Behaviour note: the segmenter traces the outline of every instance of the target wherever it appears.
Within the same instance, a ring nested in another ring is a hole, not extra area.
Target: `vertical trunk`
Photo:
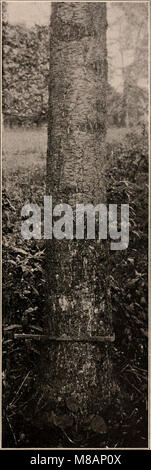
[[[123,102],[125,118],[124,119],[125,123],[125,127],[128,128],[129,128],[129,76],[127,72],[125,72],[124,74],[124,78],[123,95],[124,100],[123,98],[124,104]]]
[[[85,3],[77,2],[75,3],[60,3],[52,4],[50,49],[50,88],[47,172],[47,194],[52,196],[54,205],[61,202],[70,204],[74,209],[76,203],[102,203],[106,201],[103,171],[105,160],[106,102],[107,68],[106,33],[106,3]],[[58,240],[54,239],[47,242],[48,274],[48,304],[49,326],[51,334],[57,337],[64,335],[64,341],[50,343],[48,355],[47,382],[50,386],[51,406],[55,413],[60,415],[68,411],[71,415],[83,417],[91,413],[97,414],[105,404],[109,404],[112,385],[111,378],[111,366],[108,353],[110,345],[103,337],[112,335],[112,325],[109,301],[109,293],[105,282],[106,260],[106,242],[85,240]],[[91,342],[93,336],[102,336],[103,342]],[[73,339],[68,342],[67,336]],[[80,341],[84,336],[84,342]]]
[[[129,126],[129,116],[127,107],[129,106],[126,106],[125,115],[125,126],[128,130]]]

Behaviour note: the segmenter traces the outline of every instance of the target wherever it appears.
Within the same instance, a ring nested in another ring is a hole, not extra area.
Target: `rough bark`
[[[61,202],[68,203],[75,209],[75,203],[104,203],[106,199],[103,173],[105,164],[106,102],[107,66],[106,33],[106,3],[84,3],[60,3],[52,4],[50,46],[50,71],[49,116],[47,169],[47,194],[52,195],[54,205]],[[74,342],[51,342],[48,347],[46,379],[49,387],[49,399],[50,407],[59,416],[65,413],[81,421],[91,413],[101,413],[102,408],[110,402],[111,392],[113,385],[111,375],[111,364],[109,356],[109,350],[111,346],[107,341],[99,343],[76,342],[76,338],[83,336],[90,338],[97,335],[107,336],[112,334],[112,318],[109,297],[109,292],[105,278],[107,263],[106,242],[85,240],[59,240],[54,239],[47,242],[48,274],[48,312],[50,334],[58,336],[67,335],[74,338]]]

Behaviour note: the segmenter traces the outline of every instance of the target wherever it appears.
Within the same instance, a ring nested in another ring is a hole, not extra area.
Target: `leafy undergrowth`
[[[65,431],[58,426],[49,426],[43,405],[47,397],[47,387],[43,397],[40,387],[39,371],[41,362],[41,342],[30,339],[22,340],[22,333],[41,334],[45,316],[45,278],[44,274],[45,260],[45,245],[44,240],[33,241],[23,241],[20,233],[21,221],[21,209],[25,202],[36,202],[42,206],[45,187],[44,168],[36,166],[29,171],[24,168],[16,170],[5,178],[3,184],[3,343],[3,447],[138,447],[147,447],[147,441],[147,289],[147,250],[148,246],[147,233],[148,212],[147,207],[148,159],[147,136],[128,135],[121,144],[108,144],[107,175],[107,185],[108,203],[130,203],[130,234],[129,247],[124,251],[110,251],[110,265],[108,273],[112,296],[113,319],[116,338],[113,349],[113,361],[114,375],[119,386],[120,391],[106,410],[103,417],[105,425],[101,435],[89,430],[81,432],[80,436],[69,429]]]

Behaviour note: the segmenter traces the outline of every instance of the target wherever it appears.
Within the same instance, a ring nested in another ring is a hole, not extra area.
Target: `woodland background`
[[[108,66],[109,70],[108,77],[107,102],[108,116],[108,126],[131,127],[147,121],[148,92],[147,87],[148,59],[148,11],[147,4],[140,3],[135,8],[135,3],[131,5],[123,2],[119,5],[115,4],[109,4],[108,11]],[[7,17],[7,7],[4,2],[3,9],[3,109],[4,122],[10,126],[31,126],[31,124],[39,126],[47,122],[48,102],[49,49],[49,24],[35,24],[29,27],[26,23],[18,24],[9,23]]]
[[[108,203],[130,203],[130,241],[128,249],[123,252],[110,252],[110,257],[106,265],[106,281],[111,287],[113,317],[116,339],[113,349],[113,359],[114,373],[120,392],[114,399],[109,408],[104,410],[102,434],[91,428],[79,436],[74,435],[48,422],[46,406],[47,396],[47,388],[42,392],[38,377],[41,352],[41,345],[33,341],[15,340],[15,334],[25,332],[33,333],[42,331],[45,300],[45,240],[27,242],[22,240],[20,231],[21,221],[21,209],[25,202],[37,202],[42,208],[45,191],[45,174],[47,139],[48,85],[49,63],[49,24],[13,24],[8,17],[7,4],[3,3],[3,192],[3,353],[3,446],[8,447],[107,447],[147,447],[147,378],[148,356],[147,342],[148,330],[147,300],[148,226],[148,132],[147,128],[148,112],[148,9],[147,4],[139,3],[136,9],[136,4],[123,2],[119,4],[108,4],[108,50],[109,78],[107,98],[108,114],[106,174],[107,198]]]

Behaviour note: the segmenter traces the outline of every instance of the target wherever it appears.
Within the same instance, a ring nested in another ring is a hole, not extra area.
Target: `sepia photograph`
[[[103,456],[95,450],[92,460],[90,452],[75,455],[74,464],[88,464],[119,463],[120,456],[116,456],[117,462],[104,452],[110,449],[149,449],[149,357],[148,334],[149,329],[148,300],[149,276],[148,262],[149,230],[149,111],[150,29],[150,2],[142,1],[36,1],[2,1],[1,25],[2,29],[2,147],[2,404],[2,449],[55,449],[57,454],[34,453],[29,464],[54,464],[60,468],[66,461],[60,459],[57,449],[103,449]]]

